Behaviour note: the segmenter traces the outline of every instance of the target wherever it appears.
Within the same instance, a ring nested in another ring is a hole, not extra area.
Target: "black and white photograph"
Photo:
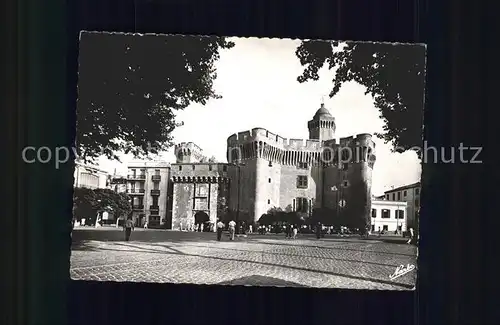
[[[336,40],[313,40],[92,32],[80,33],[77,112],[70,277],[74,280],[190,284],[390,290],[414,290],[418,273],[419,218],[423,140],[426,46],[421,44],[359,42]]]

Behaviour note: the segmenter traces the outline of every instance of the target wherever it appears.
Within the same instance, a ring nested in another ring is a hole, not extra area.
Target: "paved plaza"
[[[355,237],[350,238],[327,235],[319,240],[310,235],[301,235],[295,240],[285,239],[283,235],[251,235],[231,241],[225,235],[222,242],[217,242],[215,233],[194,233],[157,230],[137,230],[132,233],[131,241],[127,242],[123,241],[123,232],[118,229],[110,228],[100,229],[85,228],[74,230],[70,273],[73,280],[148,282],[238,285],[294,286],[326,288],[378,289],[385,290],[407,290],[413,288],[416,280],[416,269],[391,280],[390,277],[400,265],[416,265],[417,248],[402,241],[389,242],[375,238],[366,240]]]

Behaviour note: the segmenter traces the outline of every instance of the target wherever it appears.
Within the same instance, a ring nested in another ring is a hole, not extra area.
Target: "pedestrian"
[[[296,239],[298,232],[298,228],[295,224],[293,227],[293,239]]]
[[[236,223],[232,220],[228,223],[229,228],[230,240],[234,240],[235,232]]]
[[[217,240],[220,241],[221,241],[222,234],[224,226],[224,223],[220,220],[219,220],[216,226],[217,226]]]
[[[147,229],[148,228],[148,224],[147,219],[144,224],[144,229]]]
[[[128,217],[128,218],[124,224],[125,237],[125,241],[129,241],[132,230],[134,230],[134,225],[133,221],[131,217]]]
[[[322,226],[320,222],[318,222],[316,226],[316,238],[319,239],[320,239],[321,236]]]
[[[409,230],[410,234],[410,238],[407,243],[407,244],[411,244],[413,242],[414,236],[414,232],[413,228],[410,228]]]
[[[250,223],[248,233],[251,234],[252,234],[253,230],[253,227]]]
[[[382,236],[381,235],[381,228],[379,225],[378,230],[378,237]]]

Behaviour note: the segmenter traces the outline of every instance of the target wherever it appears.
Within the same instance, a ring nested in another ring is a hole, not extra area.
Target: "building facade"
[[[236,165],[241,177],[241,192],[245,200],[241,202],[240,208],[249,212],[252,221],[256,221],[272,207],[307,213],[311,213],[312,209],[322,207],[335,209],[340,205],[346,211],[353,213],[370,213],[372,171],[375,161],[375,145],[370,134],[361,134],[336,140],[335,135],[336,123],[331,114],[322,104],[320,108],[308,123],[309,139],[287,139],[262,128],[255,128],[251,131],[234,134],[228,138],[228,163]]]
[[[371,231],[374,232],[381,230],[392,232],[397,230],[401,233],[407,231],[407,202],[393,201],[389,201],[381,199],[373,199],[371,209]]]
[[[75,163],[74,178],[74,187],[81,187],[93,189],[102,188],[107,188],[108,184],[108,174],[106,171],[102,170],[97,167],[91,165],[76,161]]]
[[[128,165],[127,186],[126,191],[131,198],[132,208],[132,217],[135,224],[140,227],[147,223],[150,228],[165,228],[171,221],[171,202],[169,193],[170,165],[164,162],[153,161],[151,162],[142,162],[132,163]]]
[[[255,222],[271,208],[278,207],[285,210],[311,213],[314,208],[327,208],[336,209],[340,207],[351,214],[363,213],[370,218],[372,172],[375,161],[375,145],[370,134],[365,134],[335,139],[336,120],[322,104],[308,124],[309,139],[286,139],[261,127],[231,135],[227,140],[227,163],[218,163],[208,160],[200,147],[191,142],[177,144],[175,148],[176,162],[162,169],[142,163],[129,166],[129,192],[134,201],[134,217],[142,225],[145,220],[158,222],[168,229],[182,229],[193,223],[205,222],[214,224],[218,218],[224,219],[232,211],[238,221]],[[154,213],[146,207],[160,205],[159,214]],[[152,170],[160,175],[161,181],[154,183]],[[151,191],[153,186],[159,193],[155,202]],[[170,181],[163,181],[164,176]]]
[[[391,201],[406,202],[407,204],[407,218],[408,228],[412,228],[416,229],[418,225],[418,217],[420,206],[420,191],[421,187],[420,182],[411,184],[392,189],[388,191],[384,192],[385,200]]]

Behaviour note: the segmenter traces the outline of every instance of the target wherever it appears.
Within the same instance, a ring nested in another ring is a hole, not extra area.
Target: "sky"
[[[319,108],[323,97],[325,106],[336,119],[336,138],[345,137],[362,133],[371,133],[382,132],[383,121],[374,105],[372,96],[364,94],[365,88],[354,82],[344,84],[337,95],[332,98],[327,97],[332,86],[333,72],[323,67],[318,81],[311,81],[301,84],[296,79],[304,70],[294,52],[301,41],[286,39],[245,38],[230,38],[236,45],[231,49],[222,51],[216,66],[218,76],[214,83],[214,89],[223,98],[210,100],[206,105],[193,104],[177,114],[177,122],[183,121],[184,125],[176,129],[173,134],[175,142],[193,142],[202,148],[207,157],[215,156],[218,162],[226,162],[226,150],[227,138],[235,133],[261,127],[286,138],[308,138],[307,123]],[[372,193],[377,196],[390,189],[419,181],[421,170],[420,161],[414,152],[392,153],[390,144],[384,144],[383,140],[374,137],[377,159],[373,170]],[[127,163],[138,161],[130,155],[120,154],[121,163],[101,157],[98,161],[99,167],[111,173],[127,175]],[[173,149],[152,158],[175,163]]]

